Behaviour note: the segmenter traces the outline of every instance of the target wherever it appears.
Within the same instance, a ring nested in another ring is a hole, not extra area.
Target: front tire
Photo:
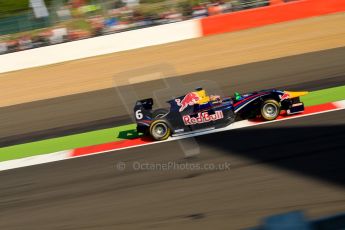
[[[152,123],[150,127],[150,134],[153,139],[158,141],[165,140],[170,136],[171,132],[171,130],[168,125],[164,120],[157,120],[153,122]]]
[[[267,121],[275,120],[279,115],[280,113],[280,105],[276,100],[272,99],[268,99],[263,102],[261,106],[261,110],[260,110],[262,118]]]

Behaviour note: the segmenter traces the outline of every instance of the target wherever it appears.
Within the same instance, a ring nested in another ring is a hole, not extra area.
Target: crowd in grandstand
[[[65,5],[56,10],[56,15],[59,17],[60,21],[77,20],[83,19],[88,26],[88,29],[71,28],[62,23],[46,28],[38,30],[34,33],[19,34],[16,38],[9,35],[2,35],[0,42],[0,54],[2,54],[35,48],[54,44],[77,40],[86,38],[114,33],[140,28],[176,22],[195,18],[199,18],[241,10],[249,8],[258,7],[268,5],[268,1],[258,1],[258,4],[246,5],[237,5],[232,3],[232,1],[225,1],[219,0],[207,2],[201,2],[195,5],[185,4],[180,4],[179,7],[172,8],[156,13],[146,13],[136,10],[137,8],[127,4],[121,5],[115,5],[104,14],[91,13],[98,10],[97,5],[86,5],[83,0],[78,0],[71,4]]]

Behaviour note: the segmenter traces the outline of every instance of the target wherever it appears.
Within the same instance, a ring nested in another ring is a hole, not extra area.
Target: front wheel
[[[279,103],[275,100],[271,99],[264,101],[262,105],[261,106],[261,115],[265,120],[269,121],[273,120],[277,118],[280,112],[280,107]]]
[[[170,136],[171,132],[171,130],[167,124],[164,120],[157,120],[153,122],[150,127],[150,135],[154,138],[152,139],[159,140],[157,141],[165,140]]]

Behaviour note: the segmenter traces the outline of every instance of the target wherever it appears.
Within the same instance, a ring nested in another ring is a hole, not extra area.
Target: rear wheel
[[[170,136],[171,132],[170,128],[164,120],[157,120],[153,122],[152,123],[150,127],[150,134],[154,139],[159,141],[161,140],[165,140]]]
[[[280,112],[280,105],[276,100],[272,99],[267,99],[269,100],[265,100],[261,106],[261,115],[263,118],[264,119],[268,121],[273,120],[277,118]]]

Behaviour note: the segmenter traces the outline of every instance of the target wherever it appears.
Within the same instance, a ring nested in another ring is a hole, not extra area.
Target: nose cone
[[[289,98],[294,98],[306,95],[308,94],[308,91],[294,92],[288,91],[284,91],[284,94],[288,94],[289,96]]]

